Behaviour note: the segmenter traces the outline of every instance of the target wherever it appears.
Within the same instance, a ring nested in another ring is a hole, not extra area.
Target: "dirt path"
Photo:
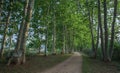
[[[82,61],[81,54],[77,52],[75,52],[74,55],[65,61],[52,68],[45,71],[46,72],[40,72],[43,73],[82,73],[82,69],[81,71],[82,65]]]

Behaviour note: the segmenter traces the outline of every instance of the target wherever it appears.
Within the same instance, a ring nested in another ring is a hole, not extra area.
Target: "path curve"
[[[82,58],[80,53],[76,52],[73,54],[74,55],[70,57],[70,58],[63,62],[54,67],[43,72],[40,73],[82,73]]]

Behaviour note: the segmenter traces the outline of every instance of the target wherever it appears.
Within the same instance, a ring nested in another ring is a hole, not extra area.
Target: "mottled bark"
[[[34,0],[29,0],[29,2],[27,10],[27,15],[24,26],[23,32],[22,36],[23,34],[22,38],[20,48],[22,51],[22,58],[21,62],[24,63],[26,62],[25,54],[26,50],[26,43],[29,29],[30,22],[32,15],[32,9],[34,5]]]
[[[15,52],[19,57],[19,53],[21,50],[20,49],[22,37],[23,35],[23,31],[25,23],[25,21],[27,13],[28,4],[29,0],[26,0],[25,3],[24,9],[24,13],[21,25],[20,26],[19,32],[18,35],[17,42],[15,48]],[[10,65],[12,61],[12,59],[16,58],[17,57],[11,57],[8,62],[7,65]],[[20,64],[20,58],[17,58],[16,62],[16,64]]]
[[[26,0],[25,3],[24,9],[24,13],[23,17],[22,22],[20,25],[19,33],[18,34],[17,43],[15,47],[15,50],[19,50],[20,48],[20,46],[22,38],[23,34],[22,36],[23,32],[24,26],[27,13],[28,4],[29,0]]]

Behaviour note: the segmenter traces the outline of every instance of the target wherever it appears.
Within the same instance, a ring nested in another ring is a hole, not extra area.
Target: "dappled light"
[[[120,71],[120,0],[0,0],[0,73],[119,73]]]

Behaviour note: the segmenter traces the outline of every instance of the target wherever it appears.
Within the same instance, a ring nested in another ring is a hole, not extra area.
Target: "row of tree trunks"
[[[27,0],[25,1],[24,12],[22,22],[20,25],[20,28],[18,34],[17,42],[15,48],[16,53],[18,53],[18,51],[20,50],[21,42],[22,44],[21,40],[22,42],[23,30],[25,26],[24,27],[27,15],[27,11],[29,0]],[[20,61],[16,60],[18,61],[15,63],[20,64]],[[11,61],[7,61],[9,62],[7,65],[11,64]]]
[[[21,58],[17,58],[19,59],[15,61],[17,61],[16,64],[20,64],[20,63],[24,64],[26,61],[25,54],[26,46],[26,42],[28,34],[28,33],[30,22],[32,15],[32,11],[34,4],[34,0],[26,0],[25,2],[24,13],[23,17],[24,17],[22,21],[22,24],[20,26],[19,35],[18,36],[17,43],[15,48],[15,52],[19,55],[19,51],[22,51],[22,56],[19,57]],[[11,57],[13,58],[9,60],[7,65],[11,64],[12,60],[13,59],[17,57]]]
[[[100,7],[101,3],[100,0],[98,0],[98,25],[100,29],[100,34],[101,42],[102,56],[102,57],[105,62],[110,61],[111,61],[113,52],[114,44],[114,38],[115,34],[114,36],[115,29],[113,28],[115,28],[115,24],[117,11],[117,0],[114,0],[114,9],[113,20],[111,30],[111,38],[110,43],[110,47],[108,50],[108,41],[109,41],[108,37],[109,39],[108,35],[108,31],[107,18],[107,4],[106,0],[103,1],[104,11],[104,34],[103,36],[103,31],[102,27],[103,27],[101,23],[101,5]]]

